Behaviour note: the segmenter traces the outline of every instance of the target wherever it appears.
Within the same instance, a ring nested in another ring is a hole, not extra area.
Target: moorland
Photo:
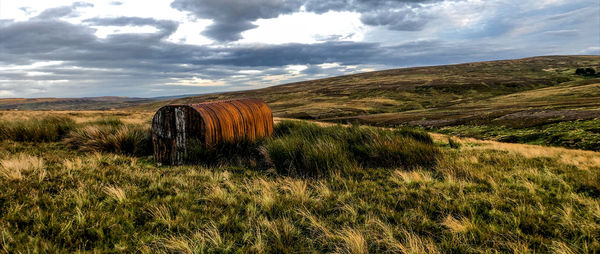
[[[5,253],[28,252],[255,253],[323,252],[346,253],[483,253],[494,252],[591,253],[600,252],[600,156],[597,146],[599,79],[575,74],[577,68],[597,65],[600,56],[560,56],[446,66],[401,69],[331,78],[257,90],[168,100],[109,111],[0,111],[0,251]],[[276,115],[275,136],[251,142],[237,142],[198,148],[196,156],[185,165],[169,166],[156,163],[152,157],[150,122],[155,109],[166,103],[191,103],[237,97],[259,97],[267,101]]]

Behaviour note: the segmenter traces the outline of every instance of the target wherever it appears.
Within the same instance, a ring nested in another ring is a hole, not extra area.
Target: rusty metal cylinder
[[[271,110],[263,100],[245,98],[201,103],[197,104],[169,105],[160,108],[153,117],[152,126],[152,136],[155,160],[164,164],[173,165],[178,165],[184,162],[189,146],[200,144],[208,147],[225,142],[236,142],[242,140],[253,141],[260,138],[273,135],[273,118]]]

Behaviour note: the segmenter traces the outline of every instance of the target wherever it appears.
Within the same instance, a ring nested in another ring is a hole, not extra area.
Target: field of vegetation
[[[5,253],[28,252],[92,252],[265,253],[316,252],[355,253],[389,252],[394,253],[477,253],[486,252],[600,253],[600,153],[554,147],[503,143],[427,133],[410,127],[380,128],[357,125],[344,126],[277,119],[274,137],[251,143],[226,144],[208,149],[201,147],[195,149],[189,165],[166,166],[153,163],[149,144],[151,112],[64,111],[60,112],[0,112],[0,251]],[[491,131],[450,129],[441,129],[449,133],[469,131],[490,135]],[[581,126],[597,126],[597,122],[580,122]],[[555,125],[547,131],[568,127]]]
[[[343,123],[357,122],[375,126],[396,127],[401,125],[418,126],[429,130],[507,142],[520,142],[558,146],[598,151],[600,136],[597,131],[598,125],[580,131],[567,129],[571,126],[587,125],[598,122],[600,115],[600,78],[596,75],[582,75],[576,71],[583,68],[600,71],[600,56],[546,56],[512,60],[470,63],[454,65],[408,68],[356,74],[282,85],[255,90],[206,95],[156,102],[133,107],[132,110],[144,110],[151,111],[170,103],[196,103],[213,100],[244,97],[261,98],[272,107],[275,116],[288,118],[307,119]],[[567,135],[553,133],[557,128],[566,130]],[[564,126],[556,125],[564,121]]]

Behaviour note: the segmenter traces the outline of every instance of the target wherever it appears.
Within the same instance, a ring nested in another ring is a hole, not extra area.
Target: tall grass
[[[121,126],[124,124],[119,117],[114,116],[110,116],[108,117],[103,117],[99,118],[92,122],[93,124],[100,125],[105,125],[117,127],[115,126]]]
[[[273,167],[277,172],[285,175],[304,176],[322,176],[334,173],[341,173],[354,170],[362,166],[369,167],[400,167],[411,168],[419,166],[432,166],[440,152],[428,134],[422,131],[405,128],[391,130],[376,128],[354,126],[350,127],[340,126],[323,127],[312,123],[297,121],[282,121],[274,126],[274,137],[255,141],[239,141],[219,144],[208,147],[197,141],[192,143],[188,148],[186,160],[189,164],[246,166],[262,168]]]
[[[0,145],[0,253],[66,253],[81,252],[104,253],[122,252],[159,253],[486,253],[600,253],[600,164],[597,153],[526,145],[470,140],[459,149],[451,149],[448,145],[440,146],[440,154],[432,167],[416,165],[414,169],[398,168],[384,169],[358,165],[360,170],[349,174],[329,174],[328,167],[319,167],[326,176],[301,178],[274,173],[270,170],[252,170],[247,167],[209,167],[194,165],[163,167],[144,159],[108,153],[77,153],[55,143],[5,142]],[[368,160],[355,157],[346,145],[380,135],[382,141],[372,142],[374,147],[390,138],[397,137],[421,144],[410,137],[372,129],[335,126],[325,128],[293,123],[286,123],[289,131],[258,144],[255,150],[280,142],[294,151],[296,141],[320,156],[324,146],[343,153],[353,162]],[[118,131],[120,127],[105,132],[109,135]]]
[[[4,121],[0,122],[0,140],[10,140],[24,142],[49,142],[61,140],[66,135],[75,127],[75,123],[71,118],[65,117],[46,116],[39,119],[32,119],[16,121]]]
[[[85,151],[99,151],[116,153],[128,155],[135,155],[140,156],[152,154],[151,133],[149,127],[140,125],[112,125],[89,125],[75,130],[69,134],[65,141],[69,147],[75,148]]]
[[[293,121],[282,121],[274,127],[275,138],[264,145],[277,172],[294,175],[320,175],[352,169],[359,165],[373,167],[403,167],[410,168],[418,166],[431,166],[435,164],[439,151],[428,134],[424,132],[405,128],[397,130],[392,130],[355,126],[350,127],[338,126],[322,127],[312,123]]]

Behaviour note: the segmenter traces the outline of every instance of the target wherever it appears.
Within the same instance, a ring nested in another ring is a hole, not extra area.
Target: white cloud
[[[304,65],[289,65],[286,67],[286,71],[287,69],[289,73],[294,74],[298,74],[302,71],[308,68],[308,66]]]
[[[206,79],[195,77],[194,77],[190,79],[175,79],[175,82],[168,83],[165,85],[176,86],[183,86],[202,87],[218,87],[225,86],[226,84],[227,83],[221,80],[214,80]]]
[[[351,12],[328,12],[323,14],[319,14],[304,12],[299,12],[293,14],[283,15],[277,18],[271,19],[260,19],[253,23],[259,27],[242,33],[243,39],[238,43],[267,43],[271,44],[292,43],[315,43],[326,40],[361,41],[367,28],[360,22],[360,14]]]

